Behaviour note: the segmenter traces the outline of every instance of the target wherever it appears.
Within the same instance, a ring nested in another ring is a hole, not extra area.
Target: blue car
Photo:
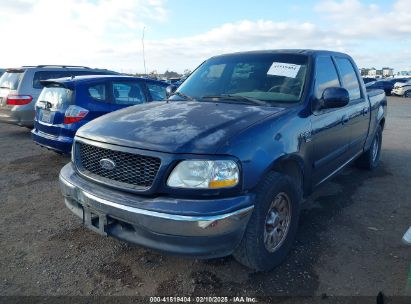
[[[88,122],[107,113],[130,106],[158,100],[166,99],[166,88],[168,84],[158,81],[127,76],[105,76],[83,76],[42,81],[44,88],[35,106],[35,123],[32,132],[32,139],[38,144],[59,153],[70,154],[73,140],[77,130]]]

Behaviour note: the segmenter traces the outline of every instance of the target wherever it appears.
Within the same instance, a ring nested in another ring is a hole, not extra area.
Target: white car
[[[406,97],[411,97],[411,80],[408,81],[404,83],[398,82],[394,84],[394,88],[392,89],[391,94],[394,95]]]

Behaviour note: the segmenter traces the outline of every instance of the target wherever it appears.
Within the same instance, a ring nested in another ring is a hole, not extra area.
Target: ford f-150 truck
[[[384,92],[380,90],[367,92],[352,58],[344,53],[310,50],[277,50],[236,53],[214,57],[201,64],[177,90],[169,89],[170,97],[165,101],[135,106],[106,115],[91,122],[80,128],[73,143],[72,161],[61,170],[60,183],[66,206],[83,220],[86,226],[98,233],[169,253],[206,258],[219,257],[232,254],[240,263],[257,270],[270,270],[284,260],[292,245],[297,229],[302,201],[314,188],[354,161],[360,167],[373,170],[379,163],[387,103]]]

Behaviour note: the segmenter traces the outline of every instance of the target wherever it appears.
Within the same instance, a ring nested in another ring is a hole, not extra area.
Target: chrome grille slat
[[[81,173],[94,179],[112,183],[115,185],[133,189],[145,189],[150,188],[153,183],[162,161],[159,158],[109,149],[96,146],[80,142],[76,142],[76,154],[75,158],[76,166]],[[100,160],[105,158],[112,160],[116,165],[113,170],[104,169],[100,164]]]

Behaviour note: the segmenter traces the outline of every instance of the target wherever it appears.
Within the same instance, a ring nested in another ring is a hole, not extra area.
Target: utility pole
[[[146,76],[147,74],[146,64],[145,55],[145,48],[144,43],[145,29],[145,25],[143,28],[142,39],[143,54],[144,70]]]

